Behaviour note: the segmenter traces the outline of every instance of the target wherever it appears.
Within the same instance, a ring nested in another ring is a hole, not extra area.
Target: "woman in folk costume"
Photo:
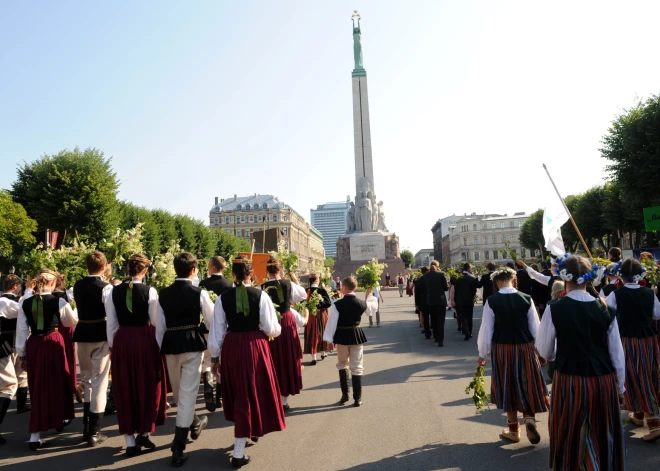
[[[269,280],[260,287],[268,294],[276,309],[281,329],[281,335],[269,342],[269,346],[278,380],[283,406],[285,412],[289,410],[288,396],[299,394],[302,389],[302,370],[301,366],[302,353],[298,329],[306,324],[307,320],[291,308],[292,304],[305,300],[306,296],[306,291],[295,282],[295,276],[292,272],[290,276],[292,281],[280,279],[281,269],[280,263],[272,256],[267,263],[267,271]]]
[[[305,328],[304,343],[304,354],[312,354],[312,366],[317,364],[317,352],[321,350],[321,360],[323,360],[331,350],[331,345],[327,342],[323,342],[323,335],[328,316],[328,309],[332,304],[328,294],[324,287],[319,286],[318,274],[312,273],[309,276],[310,288],[307,289],[307,301],[317,290],[323,301],[319,305],[316,313],[311,312]]]
[[[550,468],[557,470],[599,469],[625,470],[625,448],[619,401],[625,390],[625,362],[615,310],[606,306],[602,299],[594,299],[587,291],[587,284],[598,275],[588,260],[582,257],[566,255],[557,258],[559,277],[565,281],[566,297],[546,307],[538,332],[536,344],[539,355],[547,360],[556,360],[556,369],[554,375],[549,422],[550,440]]]
[[[621,339],[625,353],[626,389],[624,397],[624,409],[631,411],[629,418],[636,426],[643,427],[646,420],[650,432],[642,438],[647,441],[654,441],[660,439],[660,352],[657,338],[653,323],[660,318],[660,303],[652,289],[640,287],[640,283],[645,275],[645,270],[637,260],[629,258],[618,264],[613,271],[625,283],[621,288],[614,291],[607,297],[606,303],[616,310]]]
[[[126,456],[133,457],[143,448],[152,450],[156,446],[149,440],[149,434],[154,432],[157,425],[162,425],[166,417],[167,393],[165,365],[157,343],[155,326],[157,321],[158,303],[158,296],[155,289],[144,285],[142,281],[147,272],[150,262],[144,254],[135,254],[130,257],[127,264],[127,271],[131,279],[113,288],[105,303],[108,343],[111,350],[111,366],[114,398],[117,409],[119,433],[125,437],[126,445]]]
[[[55,289],[57,273],[47,269],[41,269],[35,278],[35,295],[22,301],[17,324],[16,348],[23,364],[28,373],[31,402],[31,410],[29,428],[30,435],[29,448],[34,451],[47,445],[40,437],[40,433],[53,429],[61,430],[65,422],[74,419],[73,396],[73,387],[63,337],[58,331],[60,320],[65,327],[74,327],[78,321],[77,315],[66,300],[53,296],[51,292]]]
[[[73,341],[74,328],[65,326],[60,322],[57,329],[63,338],[70,372],[74,391],[78,403],[82,403],[83,399],[82,395],[77,388],[76,366],[75,345]],[[52,293],[54,296],[69,302],[72,300],[69,293],[66,289],[64,275],[59,273],[57,276],[57,281],[55,289]]]
[[[478,338],[479,357],[478,361],[480,366],[485,366],[487,356],[490,350],[492,361],[491,400],[507,413],[508,429],[503,430],[501,436],[516,443],[520,441],[520,426],[517,413],[522,413],[527,437],[532,444],[538,444],[541,438],[536,425],[535,414],[548,411],[548,392],[542,375],[540,361],[535,350],[534,342],[539,324],[539,319],[532,297],[516,290],[516,271],[507,267],[492,272],[491,277],[495,293],[489,297],[484,305],[483,316]]]
[[[221,378],[224,418],[234,423],[235,441],[232,464],[237,469],[250,462],[250,458],[244,454],[247,439],[251,437],[254,441],[268,433],[284,430],[286,426],[277,377],[269,345],[269,338],[278,337],[282,331],[275,308],[269,296],[260,289],[246,286],[249,281],[252,270],[251,260],[244,256],[238,256],[233,260],[232,271],[236,286],[224,292],[216,302],[208,346],[211,352],[213,373]]]

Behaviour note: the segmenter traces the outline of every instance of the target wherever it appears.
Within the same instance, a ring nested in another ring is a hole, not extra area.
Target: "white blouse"
[[[109,348],[113,347],[114,338],[119,328],[119,324],[116,310],[112,296],[112,289],[105,300],[106,322],[107,340]],[[157,325],[158,311],[158,296],[157,291],[153,288],[149,289],[148,307],[150,323],[155,326]],[[141,281],[134,280],[133,284],[141,284]],[[123,283],[129,283],[127,280]]]
[[[332,343],[334,341],[334,337],[337,327],[339,317],[339,313],[334,302],[330,309],[327,323],[324,331],[323,340],[324,341]],[[366,299],[367,308],[365,312],[371,317],[378,311],[378,299],[371,295]],[[355,296],[354,292],[343,295],[346,296]]]

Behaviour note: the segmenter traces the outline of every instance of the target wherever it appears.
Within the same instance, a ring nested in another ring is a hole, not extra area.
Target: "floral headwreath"
[[[570,281],[580,285],[597,278],[600,267],[598,265],[592,264],[592,271],[582,274],[576,274],[569,272],[566,266],[566,260],[574,255],[566,252],[566,254],[558,256],[555,261],[558,267],[553,270],[563,281]],[[589,259],[590,263],[591,259]]]
[[[504,267],[502,268],[498,268],[497,270],[493,271],[491,275],[491,279],[495,279],[497,277],[501,275],[507,274],[516,275],[516,271],[508,267]]]
[[[640,264],[641,265],[642,273],[628,277],[627,278],[623,276],[621,269],[623,261],[619,261],[612,270],[612,274],[622,279],[627,283],[638,283],[642,281],[646,276],[646,270],[644,266]]]

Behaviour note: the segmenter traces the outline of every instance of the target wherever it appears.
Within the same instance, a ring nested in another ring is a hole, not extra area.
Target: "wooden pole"
[[[550,175],[548,170],[545,164],[543,164],[543,168],[544,168],[565,210],[568,215],[571,222],[582,244],[586,251],[589,258],[593,258],[591,253],[577,225],[573,217],[564,200],[561,196],[554,181]]]

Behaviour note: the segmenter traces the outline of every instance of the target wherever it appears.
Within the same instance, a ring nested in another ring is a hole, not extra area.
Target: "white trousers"
[[[12,355],[10,355],[0,359],[0,398],[5,398],[12,399],[16,392],[18,385],[16,374],[12,357]]]
[[[209,349],[208,349],[204,351],[202,367],[202,372],[210,372],[211,370],[212,364],[211,355]],[[208,344],[208,338],[209,334],[204,334],[205,338]]]
[[[336,344],[337,352],[337,369],[340,370],[350,369],[352,375],[359,376],[363,374],[363,345],[344,345]]]
[[[199,387],[200,377],[202,365],[203,352],[188,352],[176,355],[165,355],[169,378],[177,408],[176,427],[189,428],[193,420]]]
[[[18,354],[16,353],[12,355],[12,359],[17,380],[18,384],[18,388],[28,388],[28,380],[27,371],[22,368],[20,359]]]
[[[110,370],[110,354],[108,343],[104,342],[77,342],[77,351],[81,374],[82,381],[84,385],[84,402],[90,403],[90,412],[95,413],[103,413],[106,407],[108,383]]]

